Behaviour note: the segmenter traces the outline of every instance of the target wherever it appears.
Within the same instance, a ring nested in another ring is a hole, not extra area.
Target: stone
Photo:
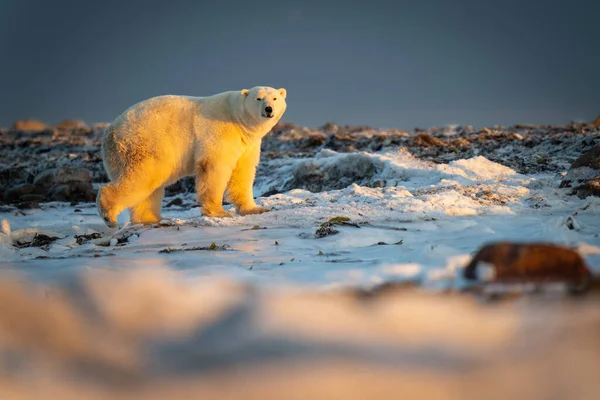
[[[44,131],[50,129],[48,125],[41,122],[33,119],[27,120],[20,120],[15,122],[12,127],[13,130],[22,131],[31,131],[35,132]]]
[[[27,183],[16,185],[4,191],[4,195],[3,197],[4,201],[8,203],[12,203],[17,201],[25,195],[32,193],[35,189],[34,185]]]
[[[495,283],[554,283],[559,282],[566,283],[572,292],[581,292],[587,290],[594,279],[585,262],[578,252],[565,247],[548,243],[527,243],[497,242],[484,245],[478,251],[463,271],[463,277],[469,281],[479,281],[479,270],[483,265],[493,268],[491,281]]]
[[[26,183],[33,181],[33,175],[23,167],[5,167],[0,169],[0,184],[4,184],[8,186],[12,186],[17,184]]]
[[[177,206],[181,206],[183,204],[183,200],[179,197],[176,197],[167,203],[165,207]]]
[[[60,122],[54,126],[56,129],[63,130],[76,130],[74,129],[81,130],[90,131],[90,129],[87,124],[83,121],[74,119],[68,119]]]
[[[87,201],[91,201],[88,191],[90,191],[94,188],[90,182],[83,182],[71,181],[71,182],[54,186],[49,190],[48,196],[51,200],[58,201],[68,202]]]
[[[583,154],[573,162],[567,173],[562,180],[559,186],[561,188],[573,188],[571,194],[576,194],[579,198],[584,198],[588,196],[599,196],[599,192],[598,188],[600,177],[600,146],[596,146]]]
[[[442,141],[438,139],[433,137],[426,133],[420,133],[414,137],[413,140],[413,145],[423,147],[444,147],[445,145],[446,144]]]
[[[36,176],[33,183],[37,190],[46,191],[56,185],[64,184],[72,182],[78,182],[89,183],[91,184],[93,176],[91,171],[85,168],[70,166],[61,166],[63,167],[54,168],[44,171]]]

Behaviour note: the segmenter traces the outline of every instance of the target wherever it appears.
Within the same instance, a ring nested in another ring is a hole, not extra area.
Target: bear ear
[[[247,89],[242,89],[241,92],[242,96],[247,97],[250,91]]]
[[[285,88],[282,88],[278,89],[278,90],[281,96],[283,96],[283,98],[286,98],[287,92]]]

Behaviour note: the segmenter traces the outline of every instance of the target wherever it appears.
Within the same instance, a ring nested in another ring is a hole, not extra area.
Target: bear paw
[[[106,225],[110,228],[116,228],[118,227],[118,223],[115,219],[114,221],[105,216],[104,215],[103,219]]]
[[[243,216],[248,215],[260,214],[271,211],[270,210],[270,209],[265,208],[256,206],[257,207],[255,207],[248,209],[240,209],[239,214]]]
[[[202,214],[203,214],[208,217],[220,217],[229,218],[233,216],[231,213],[224,210],[223,209],[219,210],[209,210],[202,208],[201,210]]]

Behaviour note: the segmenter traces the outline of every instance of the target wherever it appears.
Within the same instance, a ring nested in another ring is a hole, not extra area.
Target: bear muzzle
[[[274,117],[273,108],[270,106],[266,106],[263,111],[262,116],[266,118],[272,118]]]

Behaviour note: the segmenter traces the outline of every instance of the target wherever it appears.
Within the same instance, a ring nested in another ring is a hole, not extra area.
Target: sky
[[[594,120],[600,113],[600,3],[596,0],[492,0],[302,1],[149,0],[131,1],[1,0],[0,5],[0,126],[9,127],[15,120],[33,118],[51,124],[73,117],[90,123],[111,121],[129,106],[149,97],[165,94],[203,96],[260,85],[287,88],[289,106],[282,120],[310,127],[318,127],[329,121],[342,125],[368,125],[376,127],[408,129],[455,124],[485,126],[524,123],[555,124]]]

